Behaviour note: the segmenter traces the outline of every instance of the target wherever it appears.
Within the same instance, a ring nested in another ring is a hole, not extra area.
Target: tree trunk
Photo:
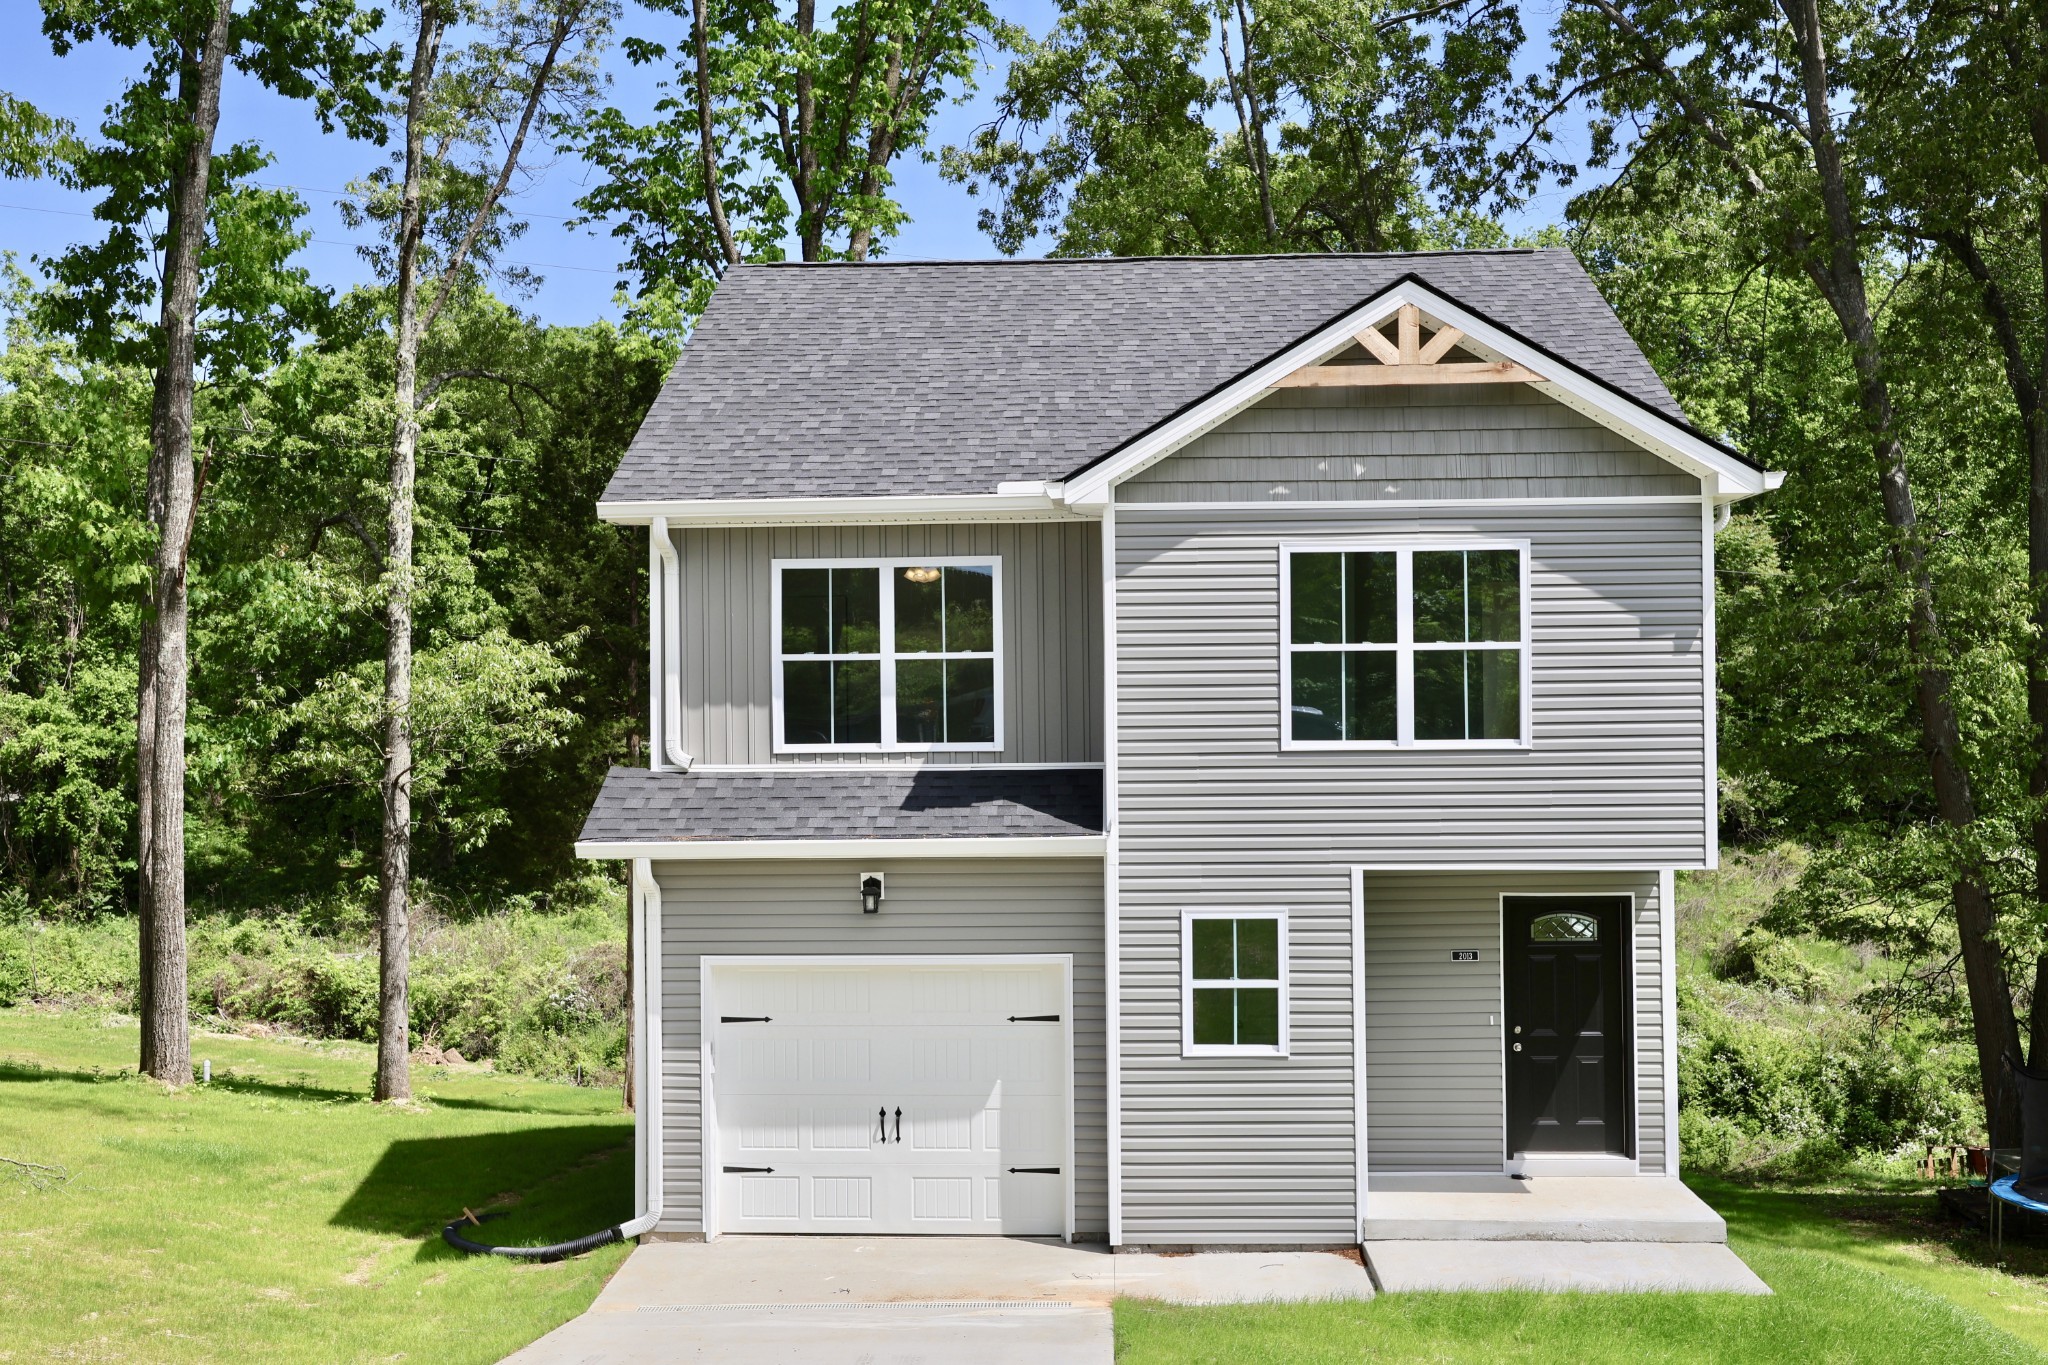
[[[423,228],[424,122],[444,24],[439,8],[430,0],[421,9],[406,112],[406,157],[397,245],[394,429],[389,464],[389,501],[385,561],[387,643],[383,705],[382,843],[379,875],[380,977],[378,1058],[374,1094],[378,1101],[410,1100],[409,1035],[409,936],[412,758],[410,707],[412,688],[412,598],[414,491],[419,423],[416,408],[419,352],[418,257]]]
[[[152,666],[147,670],[137,713],[152,712],[153,736],[145,784],[149,790],[145,904],[146,996],[138,1005],[145,1022],[141,1071],[171,1085],[183,1085],[191,1080],[189,1015],[186,986],[184,800],[188,651],[187,557],[195,505],[193,442],[197,301],[211,169],[233,0],[218,0],[197,54],[188,51],[179,78],[180,106],[190,111],[192,131],[175,175],[164,257],[161,320],[163,350],[152,433],[151,482],[161,493],[154,567]]]
[[[1783,0],[1784,11],[1798,42],[1807,139],[1811,147],[1828,237],[1823,259],[1808,258],[1807,269],[1837,317],[1851,353],[1862,412],[1872,438],[1884,517],[1894,536],[1892,559],[1909,592],[1908,641],[1916,672],[1915,700],[1940,817],[1952,830],[1968,830],[1976,817],[1942,645],[1940,627],[1903,444],[1898,437],[1883,352],[1869,306],[1857,222],[1834,132],[1831,92],[1818,0]],[[1987,1117],[2003,1131],[2018,1132],[2016,1102],[2002,1083],[2003,1057],[2018,1051],[2020,1040],[2010,987],[1995,937],[1996,911],[1981,870],[1967,868],[1951,885]]]
[[[739,264],[740,256],[725,212],[722,189],[719,183],[712,98],[709,77],[708,20],[706,10],[709,0],[693,0],[693,42],[695,65],[694,75],[699,127],[699,152],[707,205],[726,265]]]

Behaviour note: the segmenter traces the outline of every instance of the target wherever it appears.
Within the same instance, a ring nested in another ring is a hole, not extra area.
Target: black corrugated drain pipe
[[[479,1226],[484,1222],[505,1216],[507,1211],[474,1214],[465,1209],[464,1216],[444,1226],[442,1234],[444,1242],[460,1251],[471,1254],[500,1256],[544,1263],[551,1263],[586,1253],[606,1245],[627,1240],[630,1235],[623,1224],[578,1238],[555,1244],[533,1247],[489,1245],[468,1239],[458,1230],[468,1226]]]

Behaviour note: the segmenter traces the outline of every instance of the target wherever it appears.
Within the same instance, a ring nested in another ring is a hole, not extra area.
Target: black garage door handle
[[[1061,1173],[1061,1168],[1021,1168],[1013,1167],[1008,1169],[1008,1173],[1041,1174],[1052,1174],[1057,1175]]]
[[[764,1174],[773,1173],[774,1168],[765,1167],[722,1166],[723,1173],[757,1173]]]

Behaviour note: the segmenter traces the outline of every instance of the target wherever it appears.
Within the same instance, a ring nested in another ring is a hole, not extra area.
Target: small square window
[[[1183,1055],[1287,1055],[1287,1034],[1285,973],[1286,939],[1284,914],[1273,912],[1187,911],[1183,922]]]

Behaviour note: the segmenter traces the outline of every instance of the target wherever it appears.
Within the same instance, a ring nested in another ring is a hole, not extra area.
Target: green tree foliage
[[[1489,220],[1436,206],[1469,203],[1489,188],[1511,192],[1544,163],[1541,141],[1497,146],[1503,100],[1524,35],[1517,6],[1485,0],[1414,6],[1375,0],[1064,0],[1051,34],[1026,46],[1010,69],[994,121],[944,156],[945,175],[994,201],[979,215],[982,228],[1006,254],[1050,233],[1056,255],[1137,255],[1285,251],[1374,251],[1500,243],[1505,237]]]
[[[651,123],[636,124],[618,109],[605,109],[567,129],[581,154],[604,178],[577,204],[627,248],[624,264],[655,312],[700,313],[723,269],[741,259],[780,260],[793,241],[801,260],[864,259],[907,221],[891,191],[896,161],[923,149],[932,116],[945,100],[970,90],[979,55],[1015,43],[1018,34],[982,0],[853,0],[823,14],[813,0],[654,0],[648,8],[676,17],[686,33],[676,42],[629,35],[621,46],[635,65],[670,67]]]
[[[452,387],[425,420],[419,507],[422,746],[418,837],[422,880],[439,900],[546,887],[575,872],[568,847],[608,762],[636,760],[644,705],[644,618],[619,605],[640,600],[644,553],[631,537],[598,524],[591,508],[673,358],[659,343],[608,325],[545,328],[481,293],[451,308],[426,351],[429,366],[491,370],[514,384]],[[201,908],[250,911],[297,904],[367,905],[378,853],[376,689],[384,646],[377,608],[391,347],[382,294],[365,291],[340,301],[323,342],[302,344],[224,411],[201,410],[221,433],[195,530],[190,808],[192,901]],[[49,911],[111,912],[132,903],[134,659],[150,539],[137,497],[147,453],[150,377],[142,370],[81,360],[68,342],[36,331],[34,299],[17,296],[0,397],[0,470],[0,796],[0,876]]]

